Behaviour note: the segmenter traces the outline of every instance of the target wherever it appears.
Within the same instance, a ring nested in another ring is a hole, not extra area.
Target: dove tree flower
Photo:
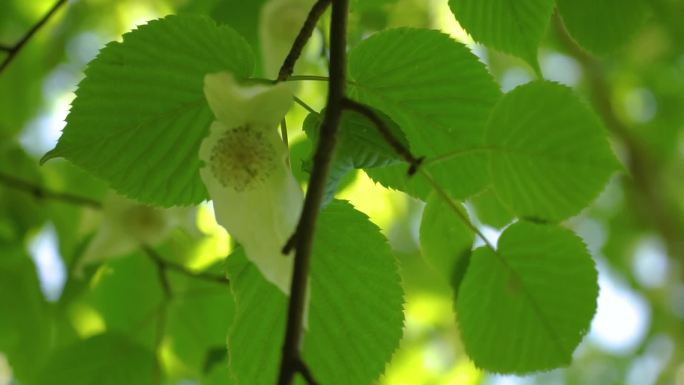
[[[200,174],[212,200],[216,219],[244,248],[248,259],[254,263],[266,279],[274,284],[285,293],[289,294],[293,263],[293,258],[282,254],[281,249],[295,229],[303,203],[303,194],[291,171],[288,150],[278,133],[277,127],[291,106],[293,98],[290,90],[285,84],[267,85],[241,85],[227,72],[207,74],[204,79],[204,93],[210,107],[217,119],[212,123],[208,136],[201,142],[199,156],[203,163]]]

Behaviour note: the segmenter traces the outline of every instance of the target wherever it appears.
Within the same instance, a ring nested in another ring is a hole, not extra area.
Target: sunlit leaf
[[[607,140],[606,132],[596,115],[568,88],[552,82],[538,81],[517,88],[506,95],[497,105],[487,126],[487,144],[491,151],[491,175],[494,189],[499,199],[521,217],[555,221],[561,220],[577,213],[594,199],[602,189],[610,176],[617,168],[618,164]]]
[[[500,238],[497,253],[485,247],[476,250],[472,256],[465,278],[461,286],[456,303],[459,325],[466,352],[476,365],[491,372],[521,374],[550,369],[569,364],[574,350],[588,330],[595,310],[598,293],[597,274],[593,261],[581,239],[568,230],[559,227],[520,222],[509,227]]]
[[[482,189],[487,182],[486,169],[486,153],[479,151],[484,143],[484,126],[491,110],[501,93],[481,62],[464,46],[442,33],[432,30],[401,28],[377,33],[361,43],[350,52],[349,59],[350,95],[361,102],[368,104],[388,115],[405,133],[413,153],[427,158],[424,166],[429,170],[436,180],[457,198],[464,198]],[[395,183],[387,183],[393,187],[400,187]]]
[[[203,78],[206,73],[230,70],[238,79],[251,75],[254,61],[249,45],[235,32],[227,26],[218,27],[208,18],[192,16],[169,16],[163,19],[152,21],[123,36],[123,41],[109,43],[88,66],[85,79],[80,83],[63,133],[56,148],[48,153],[43,160],[59,157],[64,157],[106,181],[121,194],[144,202],[167,206],[197,203],[207,198],[207,193],[199,177],[199,143],[207,134],[209,125],[214,118],[205,100],[203,92]]]
[[[554,4],[554,0],[450,0],[449,5],[457,20],[473,37],[477,41],[507,53],[513,54],[525,60],[538,70],[537,57],[537,48],[548,25]]]

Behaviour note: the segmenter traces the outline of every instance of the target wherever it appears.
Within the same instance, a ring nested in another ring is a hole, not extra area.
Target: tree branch
[[[389,128],[376,112],[367,106],[347,98],[343,99],[343,108],[356,112],[364,116],[373,123],[383,137],[383,138],[395,151],[401,158],[408,162],[410,166],[408,171],[408,175],[411,176],[415,174],[424,158],[417,158],[413,156],[407,147],[406,147],[394,136]]]
[[[303,25],[294,42],[292,47],[279,71],[277,81],[285,81],[292,75],[296,62],[300,56],[303,49],[306,44],[311,37],[318,21],[327,8],[331,1],[332,0],[318,0],[311,9]]]
[[[8,56],[3,61],[0,65],[0,73],[2,73],[4,69],[8,67],[9,65],[19,53],[25,45],[34,35],[56,12],[60,7],[67,3],[67,0],[58,0],[46,14],[15,44],[12,46],[2,46],[2,50],[8,52]]]
[[[320,139],[315,152],[312,172],[301,216],[295,232],[294,242],[295,252],[294,269],[290,294],[285,339],[277,385],[290,385],[301,361],[299,348],[301,343],[308,277],[314,232],[325,189],[325,185],[329,172],[330,165],[336,143],[336,135],[343,109],[342,105],[345,93],[346,69],[346,43],[348,0],[335,0],[332,4],[330,47],[330,77],[326,112],[321,128]]]
[[[300,360],[297,364],[297,370],[302,376],[309,385],[319,385],[319,384],[316,380],[308,367],[304,362]]]
[[[92,199],[68,193],[58,192],[52,191],[43,187],[7,174],[0,172],[0,183],[4,184],[6,187],[25,192],[33,196],[37,199],[49,199],[80,206],[87,206],[96,209],[101,209],[102,207],[101,203]]]
[[[227,285],[229,283],[229,279],[219,275],[203,272],[196,272],[189,270],[183,266],[169,261],[164,258],[151,247],[148,245],[142,244],[141,248],[155,264],[163,266],[166,270],[171,270],[191,278],[203,280],[210,282],[218,283]]]

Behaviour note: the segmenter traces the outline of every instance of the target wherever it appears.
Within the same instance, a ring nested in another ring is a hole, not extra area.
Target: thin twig
[[[34,196],[37,199],[47,199],[61,201],[65,203],[82,206],[87,206],[96,209],[102,209],[102,203],[92,199],[68,193],[53,191],[41,186],[7,174],[0,172],[0,182],[7,187],[27,193]]]
[[[311,9],[305,21],[292,46],[292,47],[279,71],[278,77],[277,81],[283,81],[288,79],[293,73],[296,62],[300,56],[303,49],[306,44],[311,37],[318,21],[321,16],[325,11],[332,0],[318,0]]]
[[[332,4],[330,43],[330,78],[326,111],[320,133],[320,138],[315,152],[312,172],[301,216],[296,229],[294,269],[288,307],[287,324],[277,385],[291,385],[300,360],[299,350],[301,342],[310,260],[316,223],[325,190],[325,186],[336,142],[336,136],[343,108],[342,103],[345,93],[346,65],[346,43],[348,0],[335,0]]]
[[[302,361],[300,360],[297,364],[297,373],[298,371],[309,385],[319,385],[319,384],[314,377],[308,366]]]
[[[3,61],[0,65],[0,73],[12,62],[26,44],[41,27],[53,16],[60,7],[67,3],[67,0],[58,0],[46,14],[14,45],[10,47],[4,45],[1,50],[8,52],[8,56]]]
[[[183,266],[169,261],[164,258],[151,247],[143,244],[141,247],[144,252],[157,264],[163,265],[167,270],[171,270],[191,278],[198,279],[221,284],[229,284],[229,279],[223,276],[204,272],[196,272],[189,270]]]
[[[366,105],[359,103],[348,98],[343,99],[343,108],[354,111],[364,116],[373,123],[383,137],[383,138],[395,151],[402,158],[410,165],[408,172],[409,176],[414,175],[424,158],[422,157],[418,158],[414,157],[407,147],[406,147],[394,136],[389,128],[376,112]]]

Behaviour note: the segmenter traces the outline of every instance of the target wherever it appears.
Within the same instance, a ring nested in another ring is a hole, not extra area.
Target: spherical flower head
[[[291,171],[288,150],[278,133],[278,126],[292,104],[292,93],[286,85],[241,85],[227,72],[206,75],[204,81],[204,94],[216,118],[210,128],[209,134],[201,143],[199,156],[203,163],[200,174],[212,200],[216,219],[244,248],[247,258],[256,265],[264,277],[285,293],[289,294],[293,263],[293,258],[282,254],[281,250],[294,231],[302,208],[303,194]]]

